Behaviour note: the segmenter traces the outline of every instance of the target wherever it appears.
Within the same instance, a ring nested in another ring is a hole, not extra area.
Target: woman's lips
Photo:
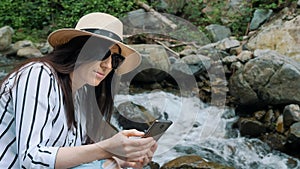
[[[104,76],[104,74],[97,71],[94,71],[96,75],[97,78],[103,78]]]

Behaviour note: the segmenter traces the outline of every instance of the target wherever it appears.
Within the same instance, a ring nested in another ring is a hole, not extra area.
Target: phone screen
[[[152,137],[157,141],[164,133],[170,126],[173,122],[169,120],[155,120],[153,123],[148,129],[145,133],[144,137]]]

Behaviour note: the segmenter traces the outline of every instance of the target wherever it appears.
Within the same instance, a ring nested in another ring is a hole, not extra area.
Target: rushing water
[[[158,142],[159,146],[153,160],[161,165],[179,156],[190,154],[196,154],[208,160],[236,168],[275,169],[285,169],[300,168],[300,161],[283,153],[271,150],[269,146],[257,139],[250,139],[239,136],[237,131],[233,131],[230,126],[238,119],[234,114],[234,110],[230,109],[220,109],[216,107],[208,106],[203,103],[197,98],[187,98],[176,96],[172,94],[160,91],[151,93],[139,94],[130,96],[126,95],[118,95],[116,98],[116,105],[126,101],[130,101],[143,106],[150,110],[155,107],[159,109],[159,111],[167,113],[169,119],[175,122],[162,137]]]
[[[13,69],[14,65],[18,64],[19,62],[25,60],[21,58],[19,59],[15,58],[17,57],[7,57],[1,56],[1,53],[0,55],[0,80],[9,72]]]

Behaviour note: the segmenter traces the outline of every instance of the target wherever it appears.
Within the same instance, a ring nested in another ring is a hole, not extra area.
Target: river
[[[243,169],[292,169],[300,168],[300,162],[299,160],[280,152],[271,150],[268,145],[257,139],[252,139],[241,137],[237,131],[231,129],[231,125],[237,120],[234,110],[229,108],[222,109],[212,106],[208,106],[196,97],[188,98],[178,96],[162,91],[154,91],[156,92],[132,95],[117,95],[115,105],[128,101],[141,105],[150,110],[154,107],[158,108],[160,112],[164,112],[168,114],[168,118],[174,122],[174,123],[161,138],[158,142],[159,146],[153,160],[161,165],[175,158],[183,155],[192,154],[199,155],[205,159],[225,165]]]
[[[25,59],[23,58],[24,59],[20,58],[18,59],[15,57],[4,57],[4,56],[2,57],[0,53],[0,80],[11,70],[14,68],[12,67]]]

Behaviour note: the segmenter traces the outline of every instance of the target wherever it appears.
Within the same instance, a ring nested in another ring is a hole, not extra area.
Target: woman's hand
[[[156,142],[150,149],[151,151],[147,153],[147,155],[138,159],[131,161],[124,161],[119,159],[115,157],[113,158],[119,163],[121,167],[130,167],[138,169],[144,168],[142,167],[146,165],[150,162],[151,162],[153,156],[155,151],[156,151],[158,145],[157,144]]]
[[[144,163],[148,163],[157,147],[156,142],[152,137],[144,138],[129,138],[132,137],[140,137],[144,135],[145,134],[134,129],[131,130],[125,130],[118,133],[112,137],[106,140],[96,143],[97,145],[107,152],[116,157],[124,161],[129,162],[133,162],[138,163],[144,165]]]

